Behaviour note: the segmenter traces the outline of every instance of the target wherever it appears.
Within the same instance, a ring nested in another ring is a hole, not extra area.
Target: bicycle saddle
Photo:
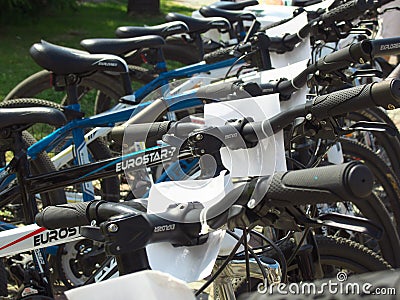
[[[203,33],[211,29],[230,29],[230,24],[228,20],[224,18],[220,17],[206,18],[195,18],[187,16],[182,14],[176,13],[168,13],[165,18],[169,21],[177,20],[182,21],[187,25],[189,29],[189,33]]]
[[[43,123],[55,126],[61,126],[67,123],[65,115],[60,111],[56,109],[44,107],[29,107],[25,108],[0,108],[0,128],[4,128],[9,127],[16,125],[25,125],[37,123]]]
[[[41,43],[35,43],[30,49],[30,53],[35,62],[43,68],[53,72],[54,73],[59,75],[80,74],[90,73],[96,71],[103,70],[118,72],[128,72],[129,70],[125,61],[121,58],[117,56],[109,54],[91,54],[85,51],[55,45],[42,40]]]
[[[304,7],[318,3],[323,2],[320,0],[293,0],[292,5],[295,6]]]
[[[238,2],[222,1],[216,2],[208,6],[212,7],[227,10],[243,10],[245,7],[257,5],[259,4],[257,0],[245,0],[247,1]]]
[[[146,48],[156,48],[160,47],[166,43],[163,38],[159,36],[155,35],[150,35],[148,36],[129,38],[117,39],[119,38],[100,38],[86,39],[81,41],[80,44],[84,49],[91,53],[107,53],[117,55],[122,55],[137,49]]]
[[[256,18],[254,14],[250,12],[240,11],[235,11],[222,9],[208,6],[205,6],[199,9],[200,13],[205,17],[221,17],[225,18],[230,21],[228,22],[234,23],[236,22],[245,20],[246,21],[251,21],[255,19]]]
[[[126,26],[118,27],[115,33],[117,37],[121,38],[125,38],[138,37],[148,35],[157,35],[165,38],[172,35],[176,34],[185,33],[189,30],[188,26],[184,22],[178,21],[170,22],[154,26]]]

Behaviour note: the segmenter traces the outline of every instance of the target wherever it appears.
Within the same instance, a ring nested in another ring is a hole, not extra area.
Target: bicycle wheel
[[[323,236],[316,236],[316,240],[321,259],[321,264],[324,265],[345,268],[355,273],[360,273],[383,270],[392,269],[391,265],[383,259],[383,258],[366,247],[356,242],[341,237]],[[329,274],[325,273],[325,277],[330,277]],[[335,276],[338,273],[330,273]],[[289,270],[292,268],[289,265]]]
[[[381,109],[377,107],[373,108],[366,109],[347,114],[349,115],[345,118],[351,123],[362,121],[377,122],[382,122],[392,127],[395,131],[396,135],[392,136],[383,132],[368,131],[364,131],[352,134],[351,137],[358,141],[363,143],[373,150],[378,155],[390,166],[398,177],[400,177],[400,161],[397,156],[400,152],[400,146],[399,133],[397,127],[386,113]]]
[[[20,288],[26,280],[25,276],[23,272],[15,272],[20,266],[22,271],[23,270],[22,266],[33,265],[32,257],[23,253],[9,257],[2,258],[0,268],[0,296],[11,297],[17,294]],[[39,210],[49,205],[54,205],[66,203],[66,198],[64,190],[59,189],[40,194],[36,198],[36,203]],[[46,153],[40,153],[35,160],[30,160],[31,173],[34,175],[44,174],[52,172],[56,170],[50,159]],[[10,205],[2,208],[3,212],[9,212],[6,214],[2,214],[2,221],[18,224],[22,223],[22,204],[21,199],[16,198]],[[26,148],[34,144],[37,141],[26,131],[22,132],[23,142],[23,147]]]
[[[315,235],[315,239],[323,272],[323,278],[335,278],[340,271],[347,275],[358,274],[375,271],[388,270],[392,268],[390,264],[383,259],[383,258],[366,247],[356,242],[340,237]],[[288,283],[298,282],[303,280],[301,272],[295,259],[288,267]],[[296,246],[294,242],[283,243],[280,247],[287,259],[292,253]],[[271,250],[263,255],[262,260],[270,258],[277,260],[279,259],[275,251]],[[240,295],[246,292],[246,287],[242,282],[235,291],[235,294]],[[253,291],[258,289],[257,288],[262,281],[253,277],[251,281]],[[245,265],[243,268],[243,272],[240,277],[244,276]],[[218,294],[218,287],[213,287],[216,289]]]
[[[123,87],[118,76],[113,76],[101,72],[97,72],[82,78],[78,88],[78,98],[80,102],[82,110],[88,115],[92,115],[97,110],[94,110],[95,104],[99,96],[105,102],[115,102],[119,100],[121,96],[125,95]],[[4,101],[20,98],[27,98],[32,97],[37,98],[50,99],[55,102],[64,104],[66,100],[65,90],[57,91],[53,88],[53,74],[45,69],[30,76],[18,84],[4,99]]]
[[[111,177],[100,179],[94,183],[95,190],[95,194],[103,200],[112,201],[119,201],[119,179],[117,175]],[[36,106],[54,108],[63,111],[63,107],[56,103],[50,101],[39,99],[13,99],[11,100],[0,102],[0,108],[11,107],[38,107]],[[110,150],[102,140],[97,139],[89,143],[88,146],[89,155],[93,161],[103,160],[112,157]],[[55,129],[48,126],[45,128],[39,124],[39,127],[33,126],[28,130],[33,134],[36,135],[44,132],[48,134],[52,132]],[[80,188],[77,184],[76,186],[69,188],[72,192],[80,192]],[[55,147],[55,153],[62,148],[60,143],[60,147]]]
[[[376,153],[364,145],[358,142],[342,138],[340,141],[343,149],[343,154],[346,159],[357,160],[362,160],[372,172],[376,179],[374,191],[379,197],[393,216],[394,222],[397,229],[399,231],[400,217],[400,183],[397,177],[394,173]]]

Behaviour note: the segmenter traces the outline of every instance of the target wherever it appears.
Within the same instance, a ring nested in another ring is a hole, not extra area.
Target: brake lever
[[[187,143],[188,142],[184,139],[180,138],[173,134],[167,134],[169,133],[162,135],[162,141],[168,144],[169,145],[176,147],[178,149],[182,148],[185,143]]]
[[[376,239],[380,239],[382,237],[383,231],[379,225],[374,223],[370,220],[365,218],[352,216],[344,214],[338,213],[333,212],[319,215],[316,218],[307,216],[304,212],[297,207],[291,206],[293,207],[286,207],[286,212],[289,214],[287,215],[293,217],[292,222],[295,222],[298,226],[307,227],[320,227],[325,226],[334,227],[361,233],[366,234]],[[289,220],[291,218],[285,217]]]
[[[374,77],[383,78],[383,72],[376,69],[358,69],[348,78],[353,79],[354,79],[358,77]]]
[[[392,136],[396,136],[397,134],[397,130],[391,126],[383,122],[362,121],[360,121],[356,123],[347,128],[342,128],[342,134],[347,134],[351,133],[355,131],[369,131],[380,132],[384,132]]]
[[[91,240],[94,240],[100,242],[105,242],[105,239],[103,234],[101,233],[100,228],[101,227],[93,226],[81,226],[80,229],[80,235]]]
[[[352,28],[349,32],[350,34],[354,34],[365,35],[369,37],[372,36],[372,31],[370,29],[366,28]]]
[[[318,216],[318,219],[322,222],[324,226],[334,227],[349,230],[366,234],[376,239],[381,239],[383,232],[382,227],[368,219],[334,212],[331,212]]]

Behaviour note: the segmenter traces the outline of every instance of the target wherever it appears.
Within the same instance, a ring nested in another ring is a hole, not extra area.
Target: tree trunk
[[[128,5],[127,9],[129,14],[145,13],[152,14],[156,14],[160,13],[160,0],[128,0]]]

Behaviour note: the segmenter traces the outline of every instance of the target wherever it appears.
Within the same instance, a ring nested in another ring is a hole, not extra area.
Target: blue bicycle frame
[[[212,64],[206,64],[203,62],[184,67],[178,69],[160,73],[157,78],[156,78],[147,84],[136,90],[133,95],[136,102],[143,100],[146,96],[156,89],[164,85],[168,84],[169,81],[173,79],[183,78],[187,78],[192,76],[195,74],[208,72],[214,70],[231,66],[237,59],[235,58],[230,59],[219,62]]]
[[[73,120],[36,143],[28,149],[28,155],[35,159],[38,154],[43,151],[51,151],[68,133],[72,132],[75,149],[76,164],[82,164],[86,161],[79,160],[86,155],[87,161],[87,152],[86,143],[84,135],[84,128],[101,127],[112,127],[117,123],[126,121],[131,117],[142,109],[150,104],[150,102],[135,104],[141,100],[156,89],[165,85],[172,79],[190,77],[195,74],[207,72],[231,66],[237,59],[234,58],[208,65],[200,63],[170,71],[164,72],[152,81],[139,89],[129,97],[132,105],[124,109],[112,109],[107,112],[87,118]],[[193,98],[193,94],[188,93],[181,96],[171,97],[166,101],[171,112],[187,108],[204,105],[201,99]],[[94,200],[93,188],[88,185],[83,185],[83,193],[84,201]],[[75,104],[71,108],[75,110],[80,110],[79,104]]]

